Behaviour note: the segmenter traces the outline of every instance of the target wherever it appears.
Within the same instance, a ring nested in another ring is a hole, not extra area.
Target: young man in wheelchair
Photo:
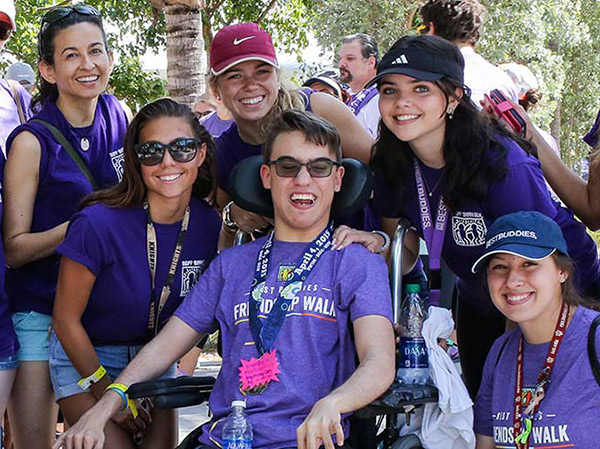
[[[352,245],[340,251],[332,250],[332,229],[330,215],[334,194],[341,189],[344,169],[341,165],[340,137],[334,127],[322,119],[307,113],[287,111],[274,123],[263,149],[264,162],[260,169],[262,184],[271,191],[274,208],[274,231],[271,235],[225,251],[215,259],[164,329],[135,358],[116,381],[126,386],[158,376],[192,347],[206,333],[221,330],[223,364],[209,401],[213,419],[204,425],[199,448],[221,447],[222,426],[233,400],[246,400],[246,412],[254,430],[254,447],[274,449],[291,448],[309,449],[342,447],[349,434],[348,414],[368,404],[383,393],[393,380],[395,359],[388,272],[383,259],[359,245]],[[104,424],[125,404],[119,392],[110,389],[98,403],[58,440],[55,447],[102,449]],[[361,363],[356,367],[355,354]]]

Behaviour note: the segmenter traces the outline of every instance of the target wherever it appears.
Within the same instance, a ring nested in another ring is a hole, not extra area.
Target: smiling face
[[[59,96],[65,99],[95,98],[106,89],[113,64],[112,56],[105,47],[102,31],[95,23],[83,22],[68,27],[58,31],[54,39],[54,63],[51,65],[45,62],[40,62],[39,66],[42,77],[48,82],[56,85],[59,91]]]
[[[277,99],[280,83],[278,71],[271,65],[261,61],[247,61],[236,65],[217,78],[215,93],[221,99],[236,121],[255,122],[260,120],[268,114]]]
[[[562,303],[561,285],[569,275],[556,264],[555,259],[551,256],[539,261],[534,261],[518,256],[507,253],[500,253],[491,256],[487,269],[487,280],[490,293],[493,303],[504,316],[522,326],[533,328],[548,324],[553,328],[555,324],[557,315]]]
[[[439,86],[432,82],[423,81],[404,75],[392,74],[384,77],[379,83],[379,106],[382,120],[387,127],[398,139],[409,143],[413,148],[420,147],[433,147],[441,149],[446,127],[446,113],[449,108],[455,109],[459,101],[453,97],[446,101],[446,96]]]
[[[304,165],[295,177],[282,177],[277,175],[275,165],[262,165],[261,170],[261,177],[265,188],[270,189],[274,205],[276,238],[287,241],[312,241],[327,225],[330,219],[330,214],[334,193],[340,191],[344,168],[333,166],[331,175],[323,178],[312,178]],[[304,163],[321,158],[327,158],[335,160],[335,154],[326,147],[307,142],[303,134],[299,131],[281,133],[274,141],[271,156],[271,162],[283,157],[289,157]]]
[[[151,203],[154,198],[162,200],[166,199],[189,200],[193,185],[196,180],[199,168],[202,164],[206,155],[206,144],[202,144],[193,160],[183,163],[174,161],[169,152],[165,151],[164,157],[159,164],[152,166],[141,166],[141,172],[143,181],[146,186],[148,199]],[[178,138],[196,138],[191,127],[182,117],[162,117],[151,121],[140,131],[139,143],[153,141],[168,144]]]

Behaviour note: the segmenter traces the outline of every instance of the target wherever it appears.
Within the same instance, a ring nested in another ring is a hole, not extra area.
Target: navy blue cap
[[[600,110],[592,127],[584,137],[583,136],[583,141],[595,149],[598,143],[599,136],[600,118]]]
[[[484,254],[473,264],[472,272],[476,273],[485,265],[485,261],[490,255],[500,253],[508,253],[531,260],[542,260],[548,257],[556,251],[568,256],[567,245],[561,229],[555,221],[543,214],[533,211],[522,211],[501,216],[490,226],[486,238],[486,248]]]

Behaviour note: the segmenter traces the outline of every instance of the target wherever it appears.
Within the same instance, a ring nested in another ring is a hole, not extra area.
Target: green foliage
[[[119,62],[115,67],[111,76],[111,84],[109,88],[112,94],[125,101],[134,113],[144,105],[158,98],[167,96],[164,83],[157,73],[143,70],[139,59],[135,58],[131,58],[123,56]]]

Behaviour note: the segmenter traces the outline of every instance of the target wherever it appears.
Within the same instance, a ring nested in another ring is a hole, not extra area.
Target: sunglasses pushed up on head
[[[145,142],[134,145],[134,149],[142,165],[151,166],[158,165],[162,160],[166,150],[174,161],[182,163],[189,162],[194,159],[203,142],[199,139],[187,138],[177,138],[168,144],[164,144],[154,141]]]

